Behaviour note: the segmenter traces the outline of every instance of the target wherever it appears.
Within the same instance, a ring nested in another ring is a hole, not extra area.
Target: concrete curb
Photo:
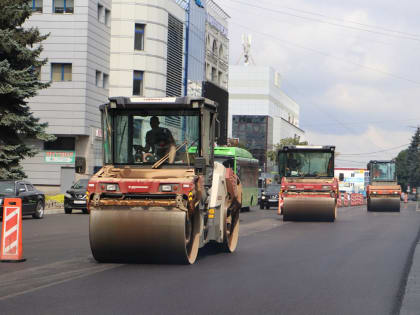
[[[420,314],[420,241],[418,240],[412,260],[412,264],[409,273],[405,289],[405,291],[402,303],[400,310],[400,315],[416,315]]]
[[[57,214],[64,214],[65,212],[64,213],[64,208],[58,208],[54,209],[44,209],[44,215]]]

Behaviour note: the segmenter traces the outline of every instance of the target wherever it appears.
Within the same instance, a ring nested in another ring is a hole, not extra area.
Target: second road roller
[[[335,221],[337,214],[338,181],[334,176],[334,162],[335,146],[287,145],[278,151],[278,161],[279,175],[281,178],[281,187],[278,213],[283,215],[283,221],[327,221],[331,222]]]
[[[400,207],[401,187],[397,182],[395,161],[387,160],[373,160],[368,163],[367,167],[369,171],[370,183],[367,187],[367,211],[387,211],[400,212]]]
[[[234,252],[238,243],[240,203],[242,188],[239,180],[232,170],[214,161],[214,146],[219,128],[217,117],[217,104],[208,99],[191,97],[155,98],[116,97],[100,107],[102,118],[104,167],[91,178],[88,184],[88,203],[90,214],[89,233],[91,250],[95,259],[100,262],[147,262],[193,264],[196,260],[199,248],[212,241],[223,251]],[[190,154],[188,149],[192,146],[198,147],[197,154]]]

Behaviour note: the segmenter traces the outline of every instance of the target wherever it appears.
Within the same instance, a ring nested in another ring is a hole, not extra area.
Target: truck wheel
[[[66,214],[71,214],[72,213],[72,209],[70,208],[66,208],[64,209]]]
[[[263,203],[260,203],[260,209],[264,209],[264,207]]]
[[[264,207],[268,210],[270,209],[270,206],[268,204]]]
[[[89,213],[88,209],[82,209],[82,212],[85,214],[89,214]]]

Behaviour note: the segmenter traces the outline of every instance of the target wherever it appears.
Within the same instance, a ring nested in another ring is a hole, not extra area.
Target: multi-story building
[[[110,96],[143,96],[150,97],[179,96],[183,94],[184,63],[184,24],[186,15],[185,8],[181,6],[179,1],[167,0],[112,0],[111,37],[111,57]]]
[[[49,124],[48,132],[57,136],[57,140],[50,143],[30,142],[40,150],[36,157],[25,160],[23,164],[26,174],[33,183],[47,192],[65,191],[77,177],[90,175],[102,165],[101,130],[99,106],[107,101],[109,96],[139,96],[152,97],[179,96],[187,93],[188,79],[201,89],[201,84],[206,78],[206,37],[217,47],[218,58],[213,65],[217,70],[215,83],[227,88],[227,50],[226,15],[213,1],[165,0],[30,0],[34,13],[27,22],[26,27],[38,27],[42,33],[51,35],[43,43],[44,49],[42,57],[48,59],[48,64],[41,68],[41,81],[52,81],[51,87],[41,91],[38,96],[30,100],[29,104],[36,117]],[[184,123],[175,117],[169,117],[162,125],[181,129]],[[209,18],[207,7],[212,13]]]
[[[280,142],[282,138],[297,137],[303,138],[304,132],[299,126],[299,122],[300,108],[298,104],[284,93],[281,88],[281,79],[280,74],[270,67],[266,66],[251,66],[237,65],[229,67],[229,137],[238,138],[240,142],[246,143],[251,151],[255,149],[261,150],[261,145],[255,146],[255,134],[253,128],[246,128],[240,122],[250,121],[254,124],[262,124],[260,127],[269,133],[266,137],[264,151],[272,150],[274,145]],[[266,159],[260,161],[261,165],[271,164]],[[265,117],[272,117],[272,123],[268,121]],[[244,130],[238,130],[240,124]],[[245,118],[250,115],[249,119]],[[261,119],[257,118],[261,115]]]
[[[82,174],[91,174],[95,167],[102,164],[100,121],[98,106],[108,99],[110,72],[109,64],[110,52],[111,0],[88,1],[82,0],[37,0],[29,2],[35,12],[26,23],[26,27],[37,26],[42,34],[51,34],[43,43],[44,50],[41,57],[48,58],[48,63],[40,69],[41,80],[45,82],[51,81],[51,86],[47,89],[39,91],[39,95],[29,100],[29,104],[35,116],[40,118],[42,122],[48,122],[48,132],[57,136],[57,141],[44,143],[40,141],[30,142],[40,151],[37,155],[24,161],[23,166],[28,177],[35,184],[56,191],[66,189],[74,180],[76,171]]]
[[[213,83],[226,90],[228,89],[229,55],[228,23],[229,15],[219,6],[212,0],[206,0],[206,7],[207,14],[206,23],[206,60],[205,58],[206,66],[206,81],[210,81]]]

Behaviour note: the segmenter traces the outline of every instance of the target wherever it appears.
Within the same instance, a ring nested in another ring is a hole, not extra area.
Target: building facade
[[[229,15],[219,6],[213,0],[206,0],[206,23],[205,46],[206,55],[205,58],[205,80],[209,81],[226,90],[228,89],[229,73],[229,50],[228,27],[228,23]]]
[[[54,192],[67,190],[75,178],[77,172],[81,174],[92,174],[95,167],[102,165],[100,118],[98,107],[107,100],[109,91],[110,71],[111,0],[88,1],[82,0],[40,0],[31,2],[34,12],[24,27],[38,27],[42,34],[51,34],[43,43],[44,50],[41,57],[48,58],[48,62],[40,71],[41,80],[45,82],[51,81],[51,86],[47,89],[39,91],[39,95],[29,100],[30,107],[36,117],[49,124],[47,131],[57,137],[57,141],[45,143],[34,141],[30,143],[40,151],[37,155],[24,161],[23,166],[28,177],[36,186],[44,186],[46,191],[50,188]]]
[[[179,96],[183,94],[185,30],[184,26],[186,14],[185,10],[178,2],[170,0],[112,0],[111,37],[111,59],[110,96],[137,96],[152,97]]]
[[[48,132],[55,135],[57,140],[49,143],[29,142],[40,150],[36,157],[24,160],[23,165],[28,178],[45,192],[65,192],[76,178],[89,176],[102,166],[102,137],[99,106],[107,101],[109,96],[129,96],[152,97],[179,96],[189,93],[188,82],[198,89],[192,95],[202,95],[202,87],[206,77],[206,38],[212,38],[220,57],[216,61],[217,73],[224,69],[220,78],[226,78],[228,42],[222,35],[227,26],[224,22],[225,14],[213,1],[165,0],[38,0],[29,2],[34,12],[25,27],[38,27],[42,34],[51,33],[45,42],[42,57],[48,59],[48,64],[41,68],[41,81],[53,83],[49,88],[41,91],[38,96],[30,100],[29,104],[36,117],[49,124]],[[168,117],[168,121],[161,122],[166,127],[183,128],[184,122],[174,117]],[[212,19],[220,22],[209,22],[208,7],[212,11]],[[225,81],[217,79],[215,83],[227,86]],[[205,35],[212,32],[210,37]]]
[[[229,67],[229,137],[238,138],[240,142],[247,142],[246,138],[242,141],[239,131],[235,129],[234,117],[240,116],[243,120],[245,115],[254,120],[256,116],[267,117],[272,117],[272,127],[265,129],[270,133],[266,138],[271,140],[265,144],[268,144],[266,150],[272,150],[274,145],[279,143],[281,139],[285,138],[294,137],[304,138],[304,132],[299,126],[300,108],[298,104],[284,93],[281,88],[281,79],[280,74],[270,67],[266,66],[254,66],[237,65]],[[270,160],[260,163],[270,164]],[[252,151],[254,146],[248,147]]]

